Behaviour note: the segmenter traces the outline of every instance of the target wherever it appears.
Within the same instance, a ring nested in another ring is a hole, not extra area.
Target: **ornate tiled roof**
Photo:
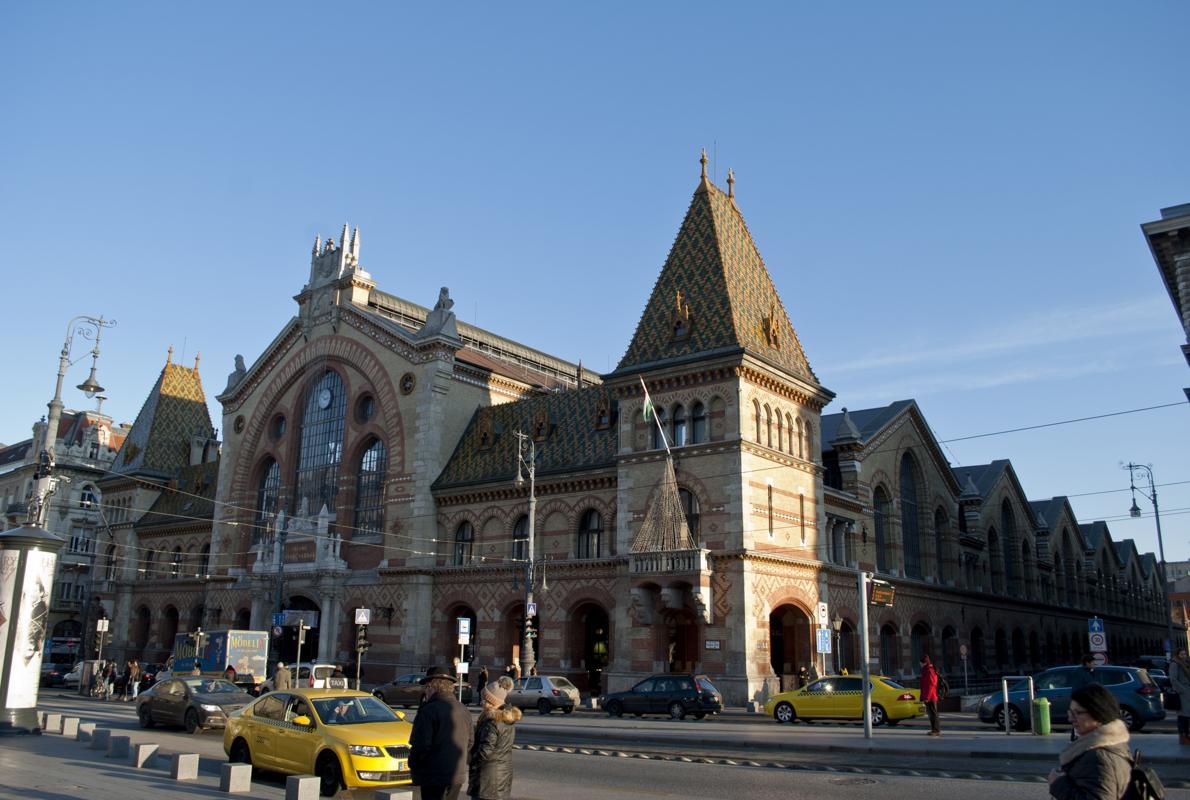
[[[519,430],[537,439],[538,476],[614,465],[617,444],[615,412],[610,391],[601,385],[481,408],[477,410],[443,471],[434,484],[435,490],[479,483],[514,480],[516,475],[517,440],[513,433]],[[607,412],[606,419],[600,424],[601,409]]]
[[[186,525],[200,525],[212,519],[219,461],[183,466],[166,485],[147,513],[137,520],[134,527],[138,530],[163,526]]]
[[[197,366],[190,368],[167,362],[138,415],[121,448],[112,469],[117,474],[148,472],[166,477],[189,465],[191,440],[196,434],[212,439],[214,434]]]
[[[704,173],[630,344],[615,373],[635,371],[699,355],[746,351],[802,379],[817,383],[782,302],[734,199],[710,183]]]

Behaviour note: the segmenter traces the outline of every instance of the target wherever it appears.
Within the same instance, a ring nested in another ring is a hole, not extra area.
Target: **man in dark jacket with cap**
[[[456,698],[454,692],[456,681],[454,674],[445,667],[430,667],[420,684],[424,686],[422,702],[416,714],[410,739],[411,748],[409,766],[413,785],[420,787],[423,800],[456,800],[467,777],[467,755],[471,748],[473,732],[470,714]]]

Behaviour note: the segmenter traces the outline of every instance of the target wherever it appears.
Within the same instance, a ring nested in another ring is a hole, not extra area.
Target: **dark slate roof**
[[[219,461],[194,465],[188,465],[178,470],[174,478],[170,480],[147,513],[137,520],[134,527],[138,530],[169,525],[194,525],[212,519]]]
[[[1114,542],[1114,547],[1117,558],[1122,565],[1128,563],[1130,555],[1139,556],[1134,540],[1130,539],[1126,539],[1119,542]]]
[[[1089,548],[1097,550],[1106,537],[1110,542],[1110,535],[1108,531],[1106,523],[1102,521],[1095,521],[1090,523],[1083,523],[1078,526]]]
[[[434,484],[435,490],[496,481],[511,481],[516,477],[517,430],[532,434],[535,421],[543,410],[549,419],[550,431],[545,440],[537,442],[538,476],[614,466],[617,446],[616,423],[611,392],[603,386],[593,386],[481,408],[477,410],[443,471]],[[608,428],[596,429],[597,411],[601,403],[607,403],[612,415]],[[494,436],[491,446],[480,448],[481,432],[489,429]]]
[[[141,409],[116,458],[111,471],[117,474],[152,473],[167,477],[189,464],[191,441],[196,434],[212,439],[214,434],[197,366],[193,369],[167,362]]]
[[[735,201],[703,177],[695,192],[672,247],[643,312],[634,335],[614,374],[630,372],[700,356],[745,351],[816,385],[816,380],[774,284]],[[675,339],[672,332],[679,303],[689,310],[691,323],[688,337]]]
[[[1143,574],[1147,577],[1153,575],[1158,563],[1156,556],[1150,552],[1140,555],[1140,566],[1141,564]]]
[[[32,447],[32,439],[28,439],[0,449],[0,465],[19,463],[23,462]]]
[[[894,402],[885,407],[857,410],[848,409],[847,413],[860,433],[861,442],[867,442],[899,414],[915,402],[911,399]],[[824,452],[831,450],[830,443],[837,437],[839,426],[843,416],[842,412],[821,416],[821,441]]]
[[[1054,530],[1054,526],[1056,522],[1062,515],[1063,510],[1068,503],[1068,498],[1065,496],[1056,496],[1045,500],[1035,501],[1029,501],[1029,506],[1036,518],[1039,514],[1044,517],[1045,523],[1050,530]]]
[[[986,498],[1001,475],[1010,463],[1007,459],[997,459],[988,464],[962,467],[953,467],[952,470],[960,486],[965,486],[969,475],[982,497]]]

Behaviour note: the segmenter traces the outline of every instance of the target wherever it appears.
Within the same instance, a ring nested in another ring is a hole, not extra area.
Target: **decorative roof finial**
[[[174,349],[172,344],[168,347],[167,354],[167,365],[172,364],[172,357]]]
[[[705,147],[701,149],[700,163],[701,165],[701,180],[705,182],[708,178],[707,171],[707,165],[708,161]]]
[[[321,239],[320,235],[316,234],[313,246],[312,255],[316,256],[319,254],[321,247]]]
[[[734,172],[729,167],[727,179],[728,187],[728,198],[734,198]]]
[[[196,351],[194,366],[194,371],[197,372],[199,368],[200,358],[200,353]]]

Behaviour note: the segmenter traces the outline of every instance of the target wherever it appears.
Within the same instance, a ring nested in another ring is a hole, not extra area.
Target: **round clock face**
[[[332,399],[332,391],[328,388],[323,388],[320,392],[317,399],[318,401],[319,408],[325,410],[330,406]]]

